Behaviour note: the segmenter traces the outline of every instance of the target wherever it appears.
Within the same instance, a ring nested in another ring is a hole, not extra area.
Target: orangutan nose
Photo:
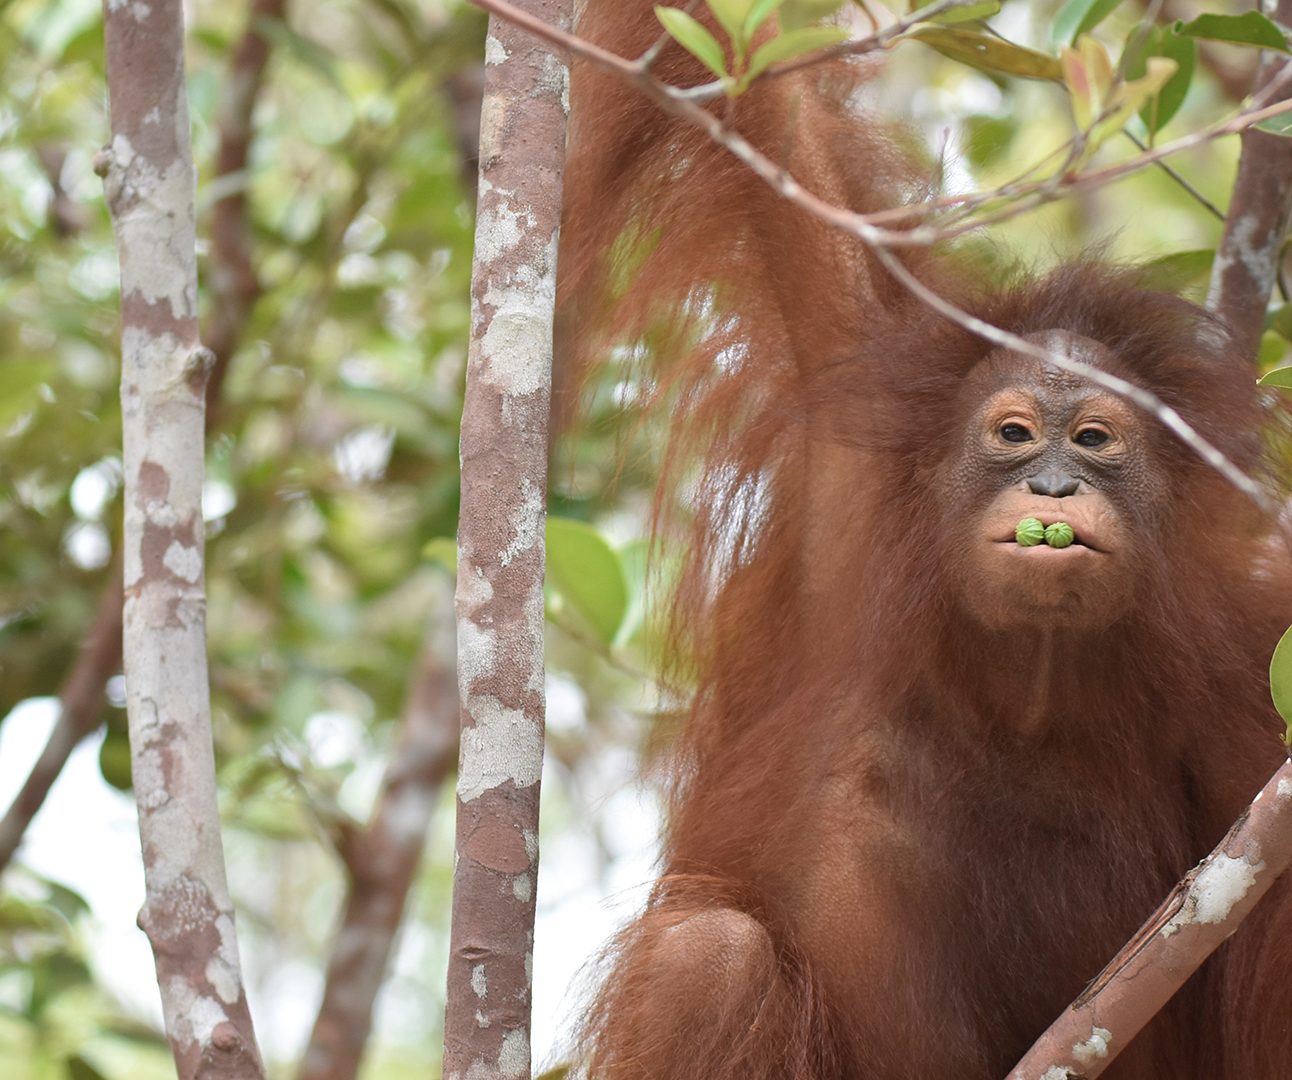
[[[1077,491],[1080,481],[1065,472],[1050,470],[1028,478],[1027,483],[1031,493],[1058,498],[1069,496]]]

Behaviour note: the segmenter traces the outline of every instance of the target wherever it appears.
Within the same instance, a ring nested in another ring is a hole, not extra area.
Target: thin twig
[[[1215,218],[1223,222],[1225,218],[1224,213],[1187,179],[1178,170],[1162,161],[1156,162],[1160,169]],[[1149,152],[1149,147],[1133,133],[1124,129],[1123,134],[1143,153]]]
[[[637,63],[645,70],[651,69],[661,53],[672,39],[671,35],[666,32],[662,32],[653,44],[638,58]],[[700,0],[689,0],[681,9],[688,14],[692,14],[700,4]]]

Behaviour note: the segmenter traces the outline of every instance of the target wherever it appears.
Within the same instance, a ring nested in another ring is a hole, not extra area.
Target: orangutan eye
[[[1009,423],[1001,427],[999,433],[1002,439],[1007,442],[1019,444],[1033,441],[1033,436],[1030,430],[1021,424]]]
[[[1086,448],[1097,448],[1107,443],[1110,437],[1107,432],[1097,428],[1087,428],[1077,434],[1074,441],[1079,445]]]

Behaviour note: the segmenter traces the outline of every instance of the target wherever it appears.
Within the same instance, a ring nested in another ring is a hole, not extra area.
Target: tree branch
[[[146,897],[138,920],[153,948],[165,1024],[180,1080],[258,1079],[264,1076],[240,968],[234,914],[224,865],[213,753],[206,648],[203,518],[205,392],[212,355],[199,344],[195,187],[185,76],[183,11],[179,0],[104,6],[111,141],[95,164],[103,178],[119,256],[122,317],[122,421],[124,490],[123,577],[123,646],[133,781],[142,843]]]
[[[111,567],[109,583],[102,592],[94,621],[82,642],[76,661],[59,692],[59,715],[46,744],[0,824],[0,873],[9,864],[25,832],[72,752],[82,739],[97,727],[103,712],[105,683],[121,664],[122,625],[121,563],[118,559]]]
[[[286,0],[251,0],[244,34],[231,57],[217,113],[220,140],[216,158],[215,181],[225,193],[212,206],[210,280],[211,305],[204,341],[215,357],[207,389],[207,431],[218,424],[217,409],[224,377],[244,330],[248,316],[261,290],[251,257],[251,233],[246,195],[248,156],[253,133],[254,109],[260,96],[271,46],[257,26],[263,20],[283,20]]]
[[[390,761],[369,827],[345,840],[340,851],[350,878],[349,891],[329,960],[322,1001],[300,1071],[298,1080],[351,1080],[357,1073],[371,1027],[373,1009],[422,852],[440,788],[457,764],[458,716],[454,668],[455,648],[452,597],[447,585],[436,593],[427,636],[410,681],[398,745]]]
[[[1032,1047],[1009,1076],[1009,1080],[1095,1080],[1222,942],[1226,941],[1292,860],[1292,762],[1286,762],[1262,789],[1216,849],[1175,887],[1172,893],[1109,965]]]
[[[444,1076],[529,1076],[533,931],[538,867],[538,814],[544,738],[543,589],[547,452],[556,267],[565,150],[568,71],[560,57],[508,22],[492,18],[486,49],[486,85],[482,118],[481,170],[472,294],[472,329],[461,431],[462,492],[459,531],[457,602],[462,733],[457,790],[456,854],[445,1029]],[[521,11],[543,25],[568,23],[573,0],[528,0]]]
[[[1276,282],[1282,249],[1292,211],[1292,139],[1250,128],[1243,133],[1240,163],[1224,231],[1213,265],[1207,307],[1226,323],[1246,353],[1254,359],[1264,328],[1267,305]],[[1292,65],[1283,54],[1268,53],[1257,76],[1257,88],[1284,101],[1292,94]],[[1292,0],[1280,0],[1274,17],[1286,25],[1292,18]]]
[[[60,715],[38,761],[0,823],[0,874],[7,867],[31,822],[77,744],[96,729],[102,713],[103,687],[121,667],[121,571],[119,557],[114,563],[111,581],[101,595],[95,620],[87,632],[77,659],[60,692]],[[218,424],[218,401],[223,378],[259,289],[249,255],[249,228],[244,186],[240,181],[237,190],[218,200],[213,207],[213,248],[211,262],[211,310],[206,341],[215,357],[206,389],[206,426],[208,433]],[[267,57],[267,44],[254,25],[257,17],[281,17],[285,0],[253,0],[247,28],[232,57],[219,111],[220,138],[215,182],[245,173],[254,109],[261,88]]]

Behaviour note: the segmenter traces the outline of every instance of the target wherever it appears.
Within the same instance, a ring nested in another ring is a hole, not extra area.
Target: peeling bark
[[[453,663],[455,648],[451,600],[447,586],[435,612],[410,685],[399,743],[390,762],[369,827],[345,838],[340,852],[352,880],[330,956],[322,1002],[300,1070],[300,1080],[352,1080],[356,1075],[370,1034],[373,1009],[421,855],[441,786],[456,765],[458,740],[457,698]]]
[[[1216,251],[1207,303],[1208,309],[1223,319],[1245,351],[1254,359],[1264,327],[1267,305],[1276,282],[1284,239],[1292,212],[1292,139],[1250,128],[1242,133],[1240,162],[1222,239]],[[1273,91],[1270,101],[1287,99],[1292,93],[1292,71],[1285,55],[1268,53],[1257,75],[1257,90]],[[1292,0],[1280,0],[1272,16],[1285,25],[1292,21]]]
[[[1177,888],[1093,983],[1087,988],[1041,1037],[1011,1073],[1008,1080],[1095,1080],[1200,966],[1235,931],[1292,860],[1292,762],[1287,762],[1275,773],[1221,843]]]
[[[446,1011],[444,1073],[446,1080],[528,1077],[533,933],[538,862],[538,804],[543,745],[543,547],[556,259],[568,100],[568,70],[547,45],[494,17],[486,46],[486,77],[482,119],[471,344],[461,438],[462,484],[457,595],[459,680],[462,714],[453,913]],[[526,0],[525,10],[549,23],[569,24],[572,0]]]
[[[105,0],[105,29],[112,139],[97,163],[105,184],[119,254],[122,308],[122,406],[125,518],[123,544],[123,641],[133,778],[144,859],[146,898],[139,920],[153,947],[167,1032],[180,1078],[263,1077],[240,970],[232,904],[225,878],[213,759],[205,641],[204,545],[201,499],[204,464],[204,405],[211,355],[198,341],[195,236],[195,181],[184,75],[182,6],[178,0]]]

